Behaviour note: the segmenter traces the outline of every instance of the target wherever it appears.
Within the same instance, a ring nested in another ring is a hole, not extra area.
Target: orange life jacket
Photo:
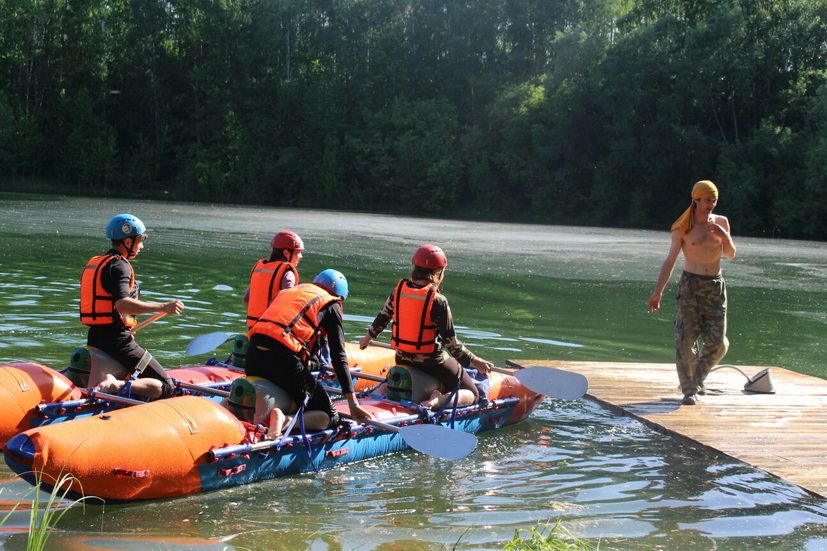
[[[391,343],[394,349],[401,352],[430,354],[437,351],[436,336],[436,330],[431,314],[433,305],[437,292],[435,286],[430,285],[420,288],[413,287],[410,281],[404,279],[399,281],[393,293],[393,300],[394,316],[392,328]]]
[[[247,308],[247,326],[252,327],[259,319],[261,315],[279,292],[284,275],[290,270],[294,273],[296,286],[299,282],[299,274],[293,265],[284,261],[271,261],[262,258],[253,267],[250,275],[249,294]]]
[[[304,357],[309,357],[314,351],[320,331],[318,316],[321,309],[333,302],[342,302],[341,298],[331,295],[325,290],[314,284],[303,284],[280,292],[249,331],[248,338],[252,339],[253,335],[263,334],[283,344],[288,348]]]
[[[113,260],[118,259],[126,260],[123,256],[108,254],[92,257],[82,271],[80,291],[81,298],[80,305],[80,320],[85,325],[106,325],[115,323],[116,318],[119,318],[125,327],[130,329],[136,325],[137,321],[134,316],[122,314],[115,309],[113,295],[104,289],[102,282],[102,275],[104,270]],[[129,289],[131,297],[135,290],[135,279],[134,270],[131,269]]]

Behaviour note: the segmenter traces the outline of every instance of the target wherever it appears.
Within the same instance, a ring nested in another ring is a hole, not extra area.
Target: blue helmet
[[[339,271],[332,269],[326,269],[321,272],[314,278],[313,283],[317,284],[332,294],[341,297],[343,301],[347,299],[349,292],[348,282],[344,275]]]
[[[136,237],[145,233],[146,228],[142,221],[133,215],[124,213],[114,216],[108,223],[106,227],[106,235],[110,240],[119,241],[129,237]]]

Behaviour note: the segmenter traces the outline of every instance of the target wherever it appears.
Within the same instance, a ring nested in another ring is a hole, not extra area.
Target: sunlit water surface
[[[673,300],[659,314],[647,315],[644,305],[669,244],[665,232],[493,224],[342,213],[69,198],[0,196],[0,361],[26,359],[64,368],[72,349],[85,341],[85,331],[77,321],[78,277],[86,258],[107,248],[101,226],[116,212],[132,211],[151,228],[145,251],[135,263],[145,299],[181,298],[188,306],[183,316],[160,321],[145,329],[140,339],[168,368],[204,358],[187,358],[182,351],[194,336],[217,330],[237,333],[243,325],[241,301],[251,263],[265,254],[272,232],[291,227],[303,236],[307,250],[300,269],[304,281],[327,266],[342,270],[351,282],[346,329],[350,337],[360,336],[396,280],[406,274],[413,249],[427,240],[444,246],[450,261],[445,288],[464,341],[478,354],[495,361],[531,358],[672,362]],[[590,402],[546,401],[525,423],[480,437],[478,450],[457,464],[431,458],[411,451],[330,470],[181,499],[124,506],[71,508],[48,543],[53,549],[499,549],[519,531],[561,522],[573,533],[605,549],[827,549],[827,504],[794,486],[741,463],[654,431],[629,418],[619,417]],[[733,221],[740,257],[724,266],[729,285],[731,350],[727,362],[776,365],[824,377],[824,338],[827,333],[827,246],[820,243],[737,238],[737,221]],[[0,520],[17,501],[31,502],[29,487],[0,467]],[[0,527],[0,543],[6,549],[24,549],[29,512],[19,509]]]

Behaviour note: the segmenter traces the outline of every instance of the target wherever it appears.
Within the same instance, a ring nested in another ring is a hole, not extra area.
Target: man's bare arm
[[[683,233],[679,230],[672,231],[670,248],[666,258],[663,263],[658,277],[655,289],[647,301],[649,312],[653,312],[660,309],[663,292],[672,274],[677,257],[681,250],[683,241]]]
[[[715,223],[710,224],[710,231],[721,238],[722,246],[722,253],[728,260],[732,260],[736,254],[736,248],[732,239],[730,225],[728,219],[723,216],[715,216]]]
[[[184,310],[184,303],[177,299],[163,303],[157,302],[147,302],[128,297],[116,300],[115,307],[121,314],[134,315],[158,312],[165,312],[168,314],[178,315]]]

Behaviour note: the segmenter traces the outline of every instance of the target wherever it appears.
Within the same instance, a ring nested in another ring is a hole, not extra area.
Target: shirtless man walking
[[[682,250],[684,257],[684,266],[678,287],[675,331],[676,365],[683,397],[682,405],[695,405],[699,394],[705,394],[704,381],[709,372],[726,354],[729,344],[726,334],[726,316],[727,304],[726,287],[721,271],[721,255],[731,260],[735,257],[736,249],[731,236],[729,222],[725,216],[711,214],[718,201],[718,190],[710,180],[697,181],[692,190],[692,204],[672,226],[670,250],[662,265],[654,291],[647,301],[649,312],[659,311],[664,290],[671,276],[678,255]]]

